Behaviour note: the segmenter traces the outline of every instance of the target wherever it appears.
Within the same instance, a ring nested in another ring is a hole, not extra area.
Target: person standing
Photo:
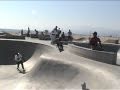
[[[23,28],[21,31],[21,36],[23,36]]]
[[[38,39],[38,33],[39,33],[35,28],[35,35]]]
[[[72,33],[69,28],[68,37],[68,41],[72,41]]]
[[[30,28],[28,26],[27,37],[30,37]]]
[[[56,37],[58,32],[57,31],[57,27],[58,29],[57,25],[52,31],[50,35],[51,39],[51,44],[55,44],[56,42]]]

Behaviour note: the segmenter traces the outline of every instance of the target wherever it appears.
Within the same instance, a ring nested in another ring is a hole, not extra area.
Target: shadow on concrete
[[[17,63],[14,61],[14,55],[18,52],[19,52],[23,55],[24,61],[26,61],[30,59],[35,51],[37,46],[37,44],[32,43],[28,42],[18,41],[12,41],[4,40],[0,40],[0,65],[13,65]]]
[[[41,62],[36,64],[38,65],[34,65],[36,66],[31,70],[32,72],[31,73],[32,79],[34,79],[36,80],[36,83],[38,80],[38,83],[40,79],[44,77],[49,80],[49,79],[53,80],[57,80],[60,84],[61,81],[66,81],[64,82],[72,80],[74,77],[80,73],[78,69],[78,68],[75,67],[69,64],[65,64],[62,62],[55,60],[57,61],[49,60],[41,60],[43,61],[39,61]],[[37,79],[35,79],[35,78],[39,78]],[[52,82],[51,83],[52,85]]]

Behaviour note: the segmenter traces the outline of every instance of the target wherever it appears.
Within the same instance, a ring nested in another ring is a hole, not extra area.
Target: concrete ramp
[[[15,63],[14,59],[14,55],[19,52],[23,55],[25,61],[26,61],[31,58],[37,47],[37,45],[32,43],[26,42],[22,42],[22,43],[19,41],[11,41],[7,40],[9,41],[5,40],[0,40],[0,65],[14,65]]]
[[[27,87],[26,86],[31,86],[32,86],[36,88],[47,89],[64,89],[69,83],[71,81],[78,75],[79,71],[80,70],[72,65],[68,64],[66,64],[63,62],[51,60],[49,60],[41,59],[43,60],[35,65],[35,66],[31,71],[28,77],[28,79],[29,79],[31,83],[35,83],[37,84],[31,85],[32,84],[28,83],[27,84],[25,87],[27,89],[29,88]]]
[[[83,90],[92,90],[101,89],[99,90],[107,89],[111,90],[120,89],[120,67],[115,65],[108,64],[92,60],[88,58],[82,57],[78,55],[76,55],[81,53],[77,52],[79,53],[74,53],[70,52],[71,48],[68,46],[64,46],[65,51],[60,53],[56,47],[57,46],[52,46],[50,45],[46,42],[38,41],[38,43],[34,43],[34,41],[29,42],[25,41],[17,41],[1,40],[2,45],[0,49],[1,49],[1,55],[2,53],[2,49],[4,54],[0,56],[3,60],[7,60],[3,64],[1,59],[0,72],[1,72],[0,77],[0,88],[2,90],[52,90],[80,90],[84,88]],[[12,57],[16,51],[19,51],[24,54],[25,59],[26,61],[24,64],[27,72],[26,74],[22,74],[20,73],[16,70],[16,66],[12,60]],[[9,55],[11,59],[9,59],[5,58]],[[75,49],[75,51],[79,51],[79,49]],[[11,54],[7,54],[8,51]],[[83,87],[84,81],[86,85],[84,85]],[[46,46],[45,42],[46,43],[48,44]],[[5,57],[4,53],[5,54],[7,55]]]
[[[31,58],[33,58],[35,53],[38,52],[38,56],[45,51],[45,49],[44,51],[45,47],[47,47],[49,51],[49,47],[45,45],[34,43],[22,41],[14,41],[10,40],[12,41],[8,40],[0,40],[0,65],[14,65],[15,63],[14,59],[14,55],[19,52],[23,55],[24,61],[26,61],[30,59]],[[41,51],[38,51],[39,50]]]
[[[117,72],[120,70],[120,68],[119,67],[106,64],[95,61],[90,60],[82,57],[77,56],[68,52],[64,52],[60,54],[51,52],[53,53],[48,54],[44,54],[41,56],[39,61],[24,78],[22,78],[21,82],[18,83],[18,85],[15,90],[30,90],[28,89],[35,90],[52,90],[50,89],[59,90],[75,90],[82,89],[82,86],[81,86],[85,81],[86,85],[86,88],[90,90],[94,90],[99,89],[103,90],[104,89],[112,89],[110,90],[116,89],[120,89],[119,85],[120,83],[120,81],[118,80],[120,73]]]

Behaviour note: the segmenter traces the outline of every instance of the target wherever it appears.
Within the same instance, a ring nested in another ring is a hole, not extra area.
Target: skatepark
[[[64,45],[64,50],[63,52],[59,52],[58,47],[57,49],[55,45],[50,45],[50,41],[46,41],[35,39],[28,38],[24,40],[17,40],[9,39],[11,40],[1,39],[0,42],[0,73],[1,71],[0,78],[0,89],[3,90],[55,90],[101,90],[106,89],[113,90],[120,89],[120,78],[119,80],[120,75],[119,58],[119,45],[113,45],[111,44],[105,45],[105,51],[100,51],[92,50],[88,49],[90,48],[82,47],[82,44],[78,43],[74,43],[66,45]],[[26,68],[26,73],[24,74],[17,71],[15,62],[14,61],[14,55],[16,52],[20,52],[23,56],[25,61],[24,64],[25,70]],[[86,84],[83,86],[84,82]]]
[[[66,0],[68,1],[60,0],[24,0],[12,0],[12,2],[7,0],[3,0],[0,4],[0,90],[120,90],[120,4],[119,0]]]

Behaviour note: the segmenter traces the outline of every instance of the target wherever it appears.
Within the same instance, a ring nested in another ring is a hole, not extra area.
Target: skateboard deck
[[[24,70],[22,70],[18,68],[16,69],[20,72],[18,73],[21,73],[25,74],[27,72]]]

